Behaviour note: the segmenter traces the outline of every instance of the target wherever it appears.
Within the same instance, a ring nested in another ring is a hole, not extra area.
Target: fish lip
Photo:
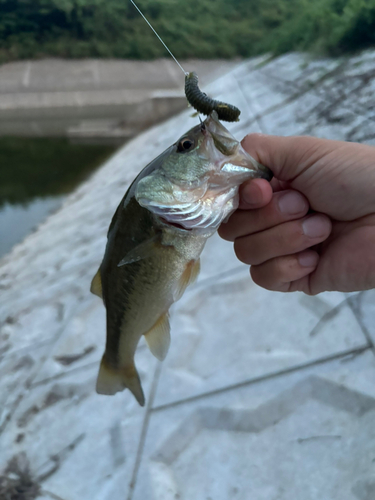
[[[270,182],[273,177],[273,172],[267,167],[256,161],[248,152],[244,150],[241,144],[222,124],[218,118],[216,111],[213,111],[206,119],[204,122],[206,130],[205,137],[208,135],[212,137],[216,147],[223,155],[229,158],[239,154],[239,155],[245,157],[251,165],[246,166],[242,164],[243,167],[256,172],[255,177],[265,179]],[[222,137],[224,140],[220,148],[220,138]],[[223,163],[222,168],[225,168],[225,163]],[[228,163],[232,163],[230,159]]]
[[[212,139],[215,148],[225,157],[229,157],[234,156],[237,152],[240,145],[239,141],[234,137],[230,131],[225,128],[218,118],[216,111],[213,111],[206,119],[204,122],[205,128],[202,132],[204,136],[206,141],[210,138]]]

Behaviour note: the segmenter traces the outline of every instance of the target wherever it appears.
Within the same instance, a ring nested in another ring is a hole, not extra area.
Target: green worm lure
[[[239,116],[241,112],[237,107],[211,98],[199,89],[198,84],[198,77],[195,72],[185,73],[185,94],[188,101],[193,108],[200,113],[207,115],[210,115],[212,111],[216,111],[220,120],[231,122],[239,121]]]

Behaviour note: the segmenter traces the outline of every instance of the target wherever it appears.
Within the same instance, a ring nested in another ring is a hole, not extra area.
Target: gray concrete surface
[[[147,62],[120,60],[68,60],[48,59],[46,60],[8,63],[0,66],[0,135],[35,136],[67,136],[76,140],[100,140],[104,142],[123,142],[153,124],[158,123],[184,109],[186,105],[183,89],[184,83],[184,75],[172,59],[163,59]],[[212,61],[186,60],[181,62],[187,71],[194,70],[198,72],[203,86],[238,64],[238,61]]]
[[[373,500],[375,496],[375,422],[374,291],[348,294],[327,292],[311,298],[300,293],[282,294],[265,291],[251,282],[247,267],[237,262],[231,245],[215,236],[210,239],[202,256],[202,272],[197,282],[172,309],[172,346],[163,364],[154,359],[142,341],[135,356],[148,404],[142,409],[126,391],[110,398],[96,395],[94,385],[105,340],[105,312],[100,300],[89,293],[90,281],[103,255],[108,224],[122,195],[138,171],[198,120],[187,111],[133,139],[64,202],[64,206],[0,262],[0,349],[0,469],[5,469],[13,456],[22,454],[29,462],[44,499],[81,500],[290,500]],[[342,60],[311,60],[300,54],[285,55],[263,66],[260,59],[247,61],[210,85],[211,94],[241,107],[242,121],[229,126],[237,137],[253,131],[283,134],[307,133],[324,137],[374,143],[375,133],[372,73],[375,69],[375,52],[367,52],[355,58]]]

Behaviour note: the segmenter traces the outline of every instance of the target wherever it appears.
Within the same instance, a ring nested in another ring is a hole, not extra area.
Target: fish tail
[[[144,407],[145,399],[139,376],[134,364],[116,369],[110,367],[103,356],[100,366],[96,387],[96,390],[98,394],[112,395],[127,388],[130,390],[140,405]]]

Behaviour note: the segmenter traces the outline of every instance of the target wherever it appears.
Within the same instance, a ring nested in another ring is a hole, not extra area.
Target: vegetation
[[[5,202],[16,203],[25,203],[38,196],[56,195],[70,192],[73,188],[81,182],[109,156],[114,150],[113,146],[72,144],[65,138],[23,138],[1,137],[0,142],[0,208]]]
[[[375,0],[137,0],[139,6],[178,58],[196,57],[203,58],[218,58],[246,57],[269,51],[278,54],[293,50],[311,50],[335,55],[360,49],[373,45],[375,41]],[[155,41],[155,36],[144,22],[129,0],[0,0],[0,61],[47,56],[74,57],[108,57],[142,59],[151,59],[167,55],[163,46]]]

